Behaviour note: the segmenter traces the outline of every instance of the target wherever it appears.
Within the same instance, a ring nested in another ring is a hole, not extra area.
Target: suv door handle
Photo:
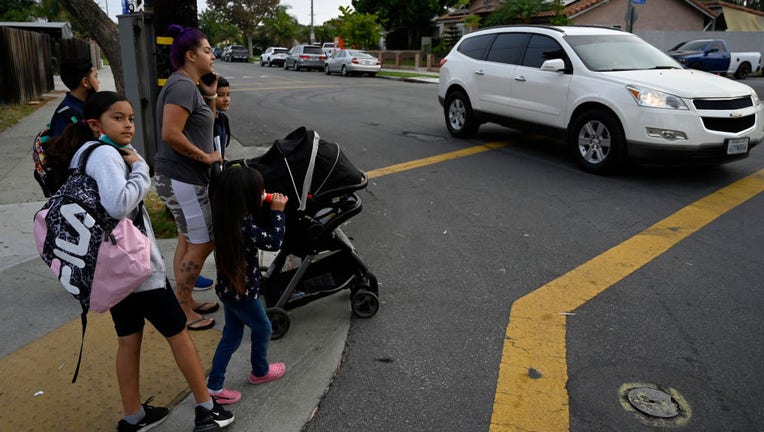
[[[483,70],[478,70],[474,72],[476,73],[474,74],[479,75],[483,75],[485,74]]]
[[[526,81],[526,80],[524,76],[518,76],[513,78],[516,81],[522,81],[522,82]]]

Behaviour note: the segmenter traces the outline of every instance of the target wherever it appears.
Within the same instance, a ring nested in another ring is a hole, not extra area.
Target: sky
[[[351,0],[312,0],[313,6],[313,11],[315,15],[314,20],[314,25],[320,25],[324,22],[340,15],[339,6],[351,6]],[[287,12],[296,18],[300,24],[309,25],[311,21],[310,11],[311,9],[311,0],[281,0],[281,5],[290,6]],[[108,14],[113,19],[116,21],[116,16],[122,14],[122,0],[95,0]],[[197,5],[199,12],[203,11],[206,7],[206,0],[197,0]]]

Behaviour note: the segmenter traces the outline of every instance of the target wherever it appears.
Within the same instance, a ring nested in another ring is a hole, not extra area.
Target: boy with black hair
[[[78,58],[76,59],[67,59],[62,62],[60,68],[60,75],[63,82],[70,90],[57,108],[50,122],[50,137],[60,136],[66,126],[76,121],[82,120],[82,113],[84,103],[90,95],[98,91],[100,84],[97,72],[91,61],[85,58]],[[73,121],[73,117],[77,117]]]

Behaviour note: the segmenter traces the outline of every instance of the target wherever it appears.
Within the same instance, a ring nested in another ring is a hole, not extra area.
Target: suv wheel
[[[324,71],[326,75],[330,75],[329,65],[327,64],[325,64],[324,67]]]
[[[283,66],[283,69],[286,70],[288,70],[288,63],[285,59]]]
[[[469,99],[465,93],[461,91],[454,91],[447,96],[444,106],[444,114],[447,127],[452,136],[460,138],[475,136],[480,124],[473,113]]]
[[[586,111],[576,119],[570,131],[570,137],[579,165],[586,171],[597,174],[603,174],[610,173],[621,164],[625,148],[625,141],[622,128],[618,120],[610,113],[600,110]]]

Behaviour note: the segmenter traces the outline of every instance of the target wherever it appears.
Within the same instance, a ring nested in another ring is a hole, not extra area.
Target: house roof
[[[760,16],[764,16],[764,12],[752,9],[734,4],[724,1],[705,1],[705,5],[710,9],[717,8],[723,8],[721,7],[733,9],[752,14]]]
[[[564,15],[570,18],[583,14],[594,8],[601,6],[609,2],[609,0],[576,0],[564,7],[563,12]],[[708,7],[705,3],[700,0],[683,0],[687,3],[711,18],[715,18],[718,14]],[[554,11],[546,11],[538,14],[537,16],[549,17],[554,16]]]

